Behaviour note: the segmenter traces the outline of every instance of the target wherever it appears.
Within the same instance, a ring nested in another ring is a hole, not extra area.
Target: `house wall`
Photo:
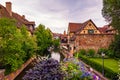
[[[79,34],[81,35],[77,35],[75,43],[75,46],[77,50],[83,49],[88,50],[89,49],[93,49],[97,51],[99,48],[108,48],[108,47],[113,39],[114,39],[114,35],[112,34],[90,34],[92,35],[88,34]]]

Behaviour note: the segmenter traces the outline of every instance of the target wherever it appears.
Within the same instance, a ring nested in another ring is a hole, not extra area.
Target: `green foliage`
[[[34,35],[35,33],[36,37],[37,41],[36,39],[37,45],[38,46],[37,53],[40,55],[45,55],[42,53],[46,50],[48,50],[46,49],[52,45],[52,38],[51,31],[49,29],[45,29],[45,26],[41,24],[36,28]]]
[[[86,50],[85,49],[81,49],[79,52],[80,54],[85,55],[86,55]]]
[[[112,42],[109,48],[110,52],[111,51],[110,55],[117,58],[120,58],[120,34],[116,35],[115,36],[115,41]]]
[[[120,58],[120,52],[119,54],[120,50],[119,48],[120,46],[120,25],[119,27],[120,23],[120,0],[103,0],[103,8],[102,12],[104,17],[112,26],[112,28],[113,26],[115,30],[116,28],[117,35],[115,35],[115,39],[114,40],[110,46],[110,48],[109,48],[112,53],[108,54],[111,56],[115,56],[114,57]]]
[[[27,60],[34,55],[35,51],[37,50],[36,37],[33,35],[31,36],[30,32],[28,32],[26,27],[24,26],[23,25],[20,29],[22,36],[22,50],[25,51],[23,52],[27,54],[26,55],[25,60]]]
[[[64,59],[62,64],[62,68],[64,72],[65,71],[67,75],[66,74],[65,80],[92,80],[92,75],[89,75],[92,73],[89,73],[86,69],[86,68],[82,62],[77,58],[67,58],[69,59],[65,58]]]
[[[115,19],[116,22],[117,19],[120,19],[120,17],[117,17],[117,16],[120,16],[119,12],[120,13],[120,0],[103,0],[103,9],[102,9],[102,14],[103,14],[103,16],[108,22],[113,22],[114,20]],[[116,19],[115,18],[116,18]],[[118,22],[118,21],[117,21]]]
[[[72,61],[66,61],[68,62],[64,62],[62,65],[63,72],[64,71],[65,71],[67,75],[65,78],[65,80],[79,80],[81,75],[82,75],[82,73],[79,69],[78,71],[79,67],[79,66]],[[78,61],[77,60],[77,62],[78,62]]]
[[[23,62],[22,58],[25,57],[23,51],[21,51],[21,48],[22,46],[20,42],[22,41],[20,39],[22,36],[18,30],[17,28],[14,20],[12,20],[5,18],[1,18],[0,21],[0,47],[1,45],[0,54],[0,62],[4,65],[2,66],[6,66],[6,65],[10,67],[9,70],[12,71],[16,70]],[[7,68],[6,72],[8,70]]]
[[[88,56],[93,57],[94,57],[95,53],[95,50],[93,49],[89,49],[87,52]]]
[[[54,39],[53,42],[53,46],[56,48],[60,46],[60,40],[58,39]]]
[[[79,58],[87,64],[91,66],[93,68],[102,73],[102,65],[91,60],[85,56],[80,55],[80,57]],[[117,73],[110,69],[104,66],[105,77],[107,77],[111,80],[117,80]]]
[[[54,52],[59,52],[60,50],[60,46],[59,48],[60,44],[60,40],[58,39],[54,39],[52,45],[53,43],[54,48]]]
[[[101,55],[103,53],[107,55],[108,55],[108,49],[102,48],[100,48],[97,53]]]
[[[33,52],[35,48],[35,42],[32,37],[28,36],[27,31],[27,29],[22,29],[24,28],[18,29],[16,26],[16,21],[12,19],[2,18],[0,18],[0,64],[2,64],[6,70],[5,74],[6,73],[7,74],[13,71],[14,71],[20,67],[24,62],[24,61],[28,60],[26,59],[29,55],[30,57],[30,53],[33,54],[32,50]],[[29,53],[27,52],[28,50],[29,52]],[[24,44],[26,45],[23,45]]]

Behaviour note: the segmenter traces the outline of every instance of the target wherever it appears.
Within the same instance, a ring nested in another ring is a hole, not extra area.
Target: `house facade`
[[[4,6],[0,4],[0,18],[6,17],[7,18],[15,19],[17,22],[17,26],[18,28],[22,26],[23,25],[25,25],[27,27],[28,31],[30,31],[32,35],[35,28],[35,22],[33,21],[28,21],[25,17],[25,15],[22,15],[22,16],[17,13],[13,12],[12,9],[12,3],[10,2],[6,2],[6,6],[4,8]]]
[[[110,44],[114,37],[113,38],[114,34],[115,34],[113,29],[109,27],[106,28],[104,27],[101,28],[100,26],[100,28],[96,26],[94,22],[93,22],[91,19],[87,21],[83,23],[69,23],[68,28],[68,43],[66,43],[70,46],[70,50],[72,54],[73,53],[80,50],[81,49],[86,49],[84,50],[93,49],[96,51],[101,48],[108,48],[109,44]]]

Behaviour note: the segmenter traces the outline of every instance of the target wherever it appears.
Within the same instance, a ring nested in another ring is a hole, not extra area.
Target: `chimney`
[[[10,15],[11,17],[12,15],[12,3],[10,2],[6,2],[6,8]]]
[[[22,18],[25,19],[25,15],[22,15]]]
[[[66,31],[64,31],[64,35],[66,35]]]

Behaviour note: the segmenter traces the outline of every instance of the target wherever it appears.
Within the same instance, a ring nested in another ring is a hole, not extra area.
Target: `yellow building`
[[[99,32],[99,30],[91,19],[83,23],[69,23],[68,30],[68,43],[70,47],[70,52],[72,55],[75,51],[75,49],[76,51],[78,47],[79,49],[80,44],[79,46],[79,41],[80,41],[78,37],[81,35],[91,35],[98,34],[102,34],[100,30]]]

